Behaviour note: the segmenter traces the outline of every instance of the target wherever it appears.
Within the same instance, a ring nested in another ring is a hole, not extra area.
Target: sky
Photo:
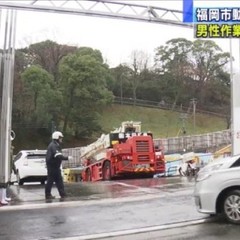
[[[31,44],[49,39],[61,44],[66,44],[81,47],[85,46],[100,50],[105,61],[112,67],[119,65],[121,63],[131,63],[131,55],[133,51],[142,51],[148,55],[150,59],[154,59],[155,49],[160,46],[165,44],[169,40],[175,38],[185,38],[194,42],[194,34],[192,29],[161,24],[132,21],[116,19],[70,15],[51,13],[47,13],[32,11],[18,11],[17,16],[16,48],[26,47]],[[169,9],[182,10],[182,1],[163,0],[149,1],[132,1],[136,4],[158,6],[169,8]],[[211,6],[233,6],[240,5],[239,1],[212,1],[210,0],[206,1],[201,0],[195,1],[195,5],[202,6]],[[234,69],[237,69],[239,64],[239,40],[232,39],[233,55],[236,60],[234,63]],[[213,40],[225,51],[229,52],[230,40],[228,39]]]
[[[154,54],[154,49],[169,40],[176,37],[192,37],[193,35],[192,30],[179,27],[178,28],[161,24],[157,24],[115,19],[91,17],[47,13],[31,12],[22,12],[18,12],[17,35],[16,47],[20,47],[28,45],[32,43],[41,41],[45,39],[50,39],[60,43],[78,46],[88,46],[101,51],[105,60],[110,66],[114,66],[124,62],[129,62],[131,59],[131,53],[136,50],[144,52],[152,58]],[[151,2],[153,6],[166,6],[166,1],[152,1]],[[140,4],[148,6],[149,2],[141,1]],[[181,2],[177,1],[180,8],[181,8]],[[140,1],[131,1],[138,4]],[[175,33],[177,29],[178,34]]]

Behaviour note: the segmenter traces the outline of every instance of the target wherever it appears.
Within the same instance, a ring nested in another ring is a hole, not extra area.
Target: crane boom
[[[95,161],[100,160],[101,158],[101,153],[103,152],[114,145],[114,139],[112,139],[112,135],[121,134],[119,135],[122,139],[125,137],[124,134],[128,134],[133,132],[136,133],[140,133],[141,131],[141,122],[127,121],[123,122],[122,122],[121,126],[112,131],[108,134],[102,134],[100,138],[99,138],[94,142],[84,147],[82,147],[80,159],[82,163],[84,159],[91,159]]]

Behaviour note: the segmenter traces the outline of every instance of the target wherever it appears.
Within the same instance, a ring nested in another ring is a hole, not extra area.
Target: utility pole
[[[195,135],[196,121],[196,109],[197,99],[196,98],[192,98],[191,101],[191,102],[193,106],[193,135]]]
[[[192,103],[193,107],[193,134],[191,135],[195,135],[196,123],[196,109],[197,99],[195,98],[193,98],[189,101]],[[194,147],[195,143],[193,141],[193,152],[195,147],[195,145]]]
[[[120,78],[120,90],[121,102],[121,106],[123,103],[122,104],[123,98],[123,73],[121,73]]]
[[[186,119],[188,118],[188,114],[184,113],[181,113],[180,116],[180,118],[182,122],[182,133],[185,137],[186,133]]]
[[[188,118],[188,114],[186,113],[181,113],[180,118],[182,121],[182,126],[183,142],[183,151],[184,153],[187,149],[187,146],[185,137],[187,132],[186,131],[186,126],[185,122],[186,124],[186,119]]]

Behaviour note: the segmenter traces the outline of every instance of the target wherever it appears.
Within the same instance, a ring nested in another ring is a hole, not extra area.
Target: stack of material
[[[83,168],[68,168],[63,170],[64,174],[64,182],[78,182],[82,181],[82,172]]]

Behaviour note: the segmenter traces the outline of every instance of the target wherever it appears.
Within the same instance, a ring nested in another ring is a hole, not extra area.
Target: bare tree
[[[134,50],[131,55],[131,62],[130,67],[132,70],[130,80],[132,88],[133,98],[134,102],[134,106],[136,104],[137,94],[137,88],[139,87],[140,81],[141,83],[143,73],[148,69],[149,57],[145,52],[138,50]]]

